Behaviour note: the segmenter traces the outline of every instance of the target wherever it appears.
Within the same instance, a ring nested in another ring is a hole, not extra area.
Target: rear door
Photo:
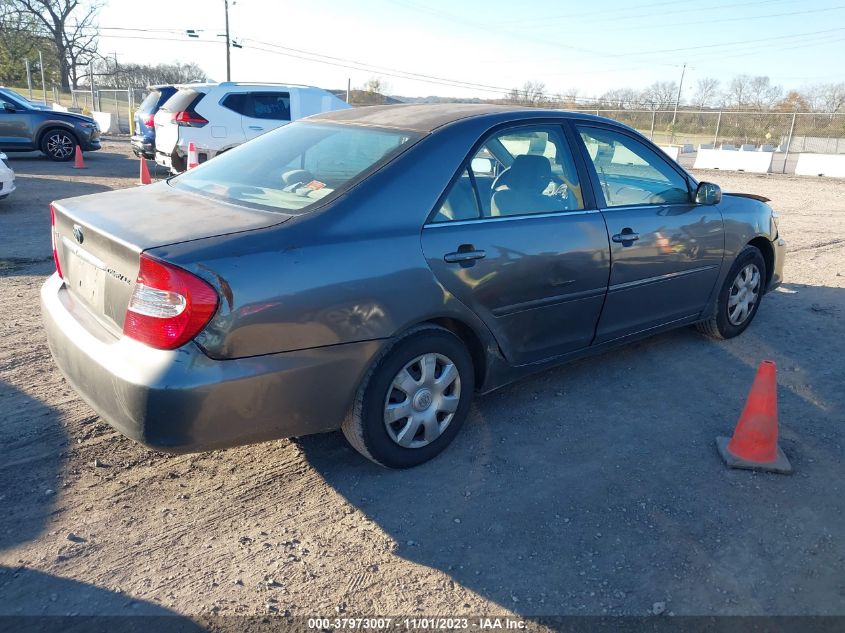
[[[525,364],[590,346],[605,295],[609,271],[608,239],[603,217],[593,204],[591,193],[581,193],[581,178],[562,128],[556,125],[530,125],[502,130],[489,136],[477,154],[472,157],[457,176],[422,231],[422,247],[430,267],[445,288],[479,315],[496,337],[509,362]],[[507,186],[507,174],[520,157],[532,154],[534,158],[518,162],[530,166]],[[491,171],[490,155],[505,167],[493,183],[487,180],[488,173],[473,173],[471,164],[481,171]],[[489,199],[500,191],[512,193],[507,208],[493,209]],[[521,186],[529,181],[537,184],[532,190]]]
[[[611,239],[610,250],[612,264],[607,298],[597,330],[596,343],[612,340],[697,315],[701,312],[718,277],[724,250],[724,227],[718,206],[695,204],[690,182],[686,175],[661,152],[649,146],[634,134],[620,129],[593,122],[576,126],[585,160],[591,168],[591,175]]]
[[[242,120],[243,130],[247,141],[266,132],[291,122],[291,96],[289,91],[266,91],[264,92],[255,92],[244,95],[246,99],[244,115]]]

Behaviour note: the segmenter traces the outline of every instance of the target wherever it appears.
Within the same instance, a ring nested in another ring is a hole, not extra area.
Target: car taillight
[[[139,273],[127,309],[123,330],[126,336],[159,349],[176,349],[194,338],[208,323],[216,311],[219,299],[213,287],[195,275],[183,269],[142,254]]]
[[[143,122],[146,127],[154,127],[154,116],[155,115],[151,114],[147,116],[147,117]]]
[[[193,127],[202,127],[208,123],[206,119],[196,113],[188,111],[182,111],[173,114],[173,121],[178,125]]]
[[[63,275],[59,260],[57,249],[56,240],[55,217],[55,211],[53,205],[50,205],[51,225],[51,240],[53,257],[57,273],[61,279]]]

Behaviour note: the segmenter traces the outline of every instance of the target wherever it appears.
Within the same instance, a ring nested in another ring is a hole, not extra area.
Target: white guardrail
[[[795,170],[795,175],[804,175],[834,177],[845,177],[845,155],[841,154],[828,154],[800,153]]]
[[[718,149],[700,149],[697,153],[693,167],[695,169],[714,169],[755,173],[769,173],[773,158],[773,152],[749,151],[735,151]]]

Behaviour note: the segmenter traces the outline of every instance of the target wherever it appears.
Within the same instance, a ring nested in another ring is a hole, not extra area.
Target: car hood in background
[[[156,184],[61,200],[54,203],[57,210],[63,215],[138,252],[156,247],[204,238],[274,226],[292,218],[288,214],[251,209],[173,189],[163,182]]]

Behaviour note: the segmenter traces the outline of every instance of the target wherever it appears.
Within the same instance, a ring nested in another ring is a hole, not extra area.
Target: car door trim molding
[[[641,286],[681,277],[702,272],[709,270],[719,268],[715,264],[674,272],[668,273],[661,275],[619,284],[610,285],[608,289],[609,293]]]
[[[430,223],[424,224],[423,229],[432,229],[456,226],[461,226],[480,223],[503,222],[539,218],[560,217],[595,214],[602,213],[597,209],[580,210],[526,214],[507,216],[487,217],[464,220]]]
[[[604,296],[607,289],[603,286],[602,287],[528,301],[500,307],[490,310],[494,317],[506,317],[517,313],[564,303],[597,297]]]

